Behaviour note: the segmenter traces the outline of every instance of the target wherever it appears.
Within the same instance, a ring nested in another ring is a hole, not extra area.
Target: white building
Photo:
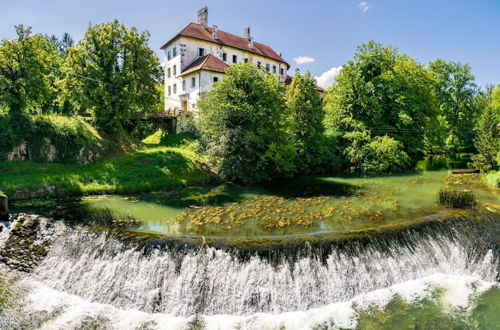
[[[217,26],[208,27],[208,8],[204,7],[198,11],[198,23],[191,23],[161,47],[165,55],[164,65],[165,79],[165,109],[167,113],[175,114],[181,119],[178,123],[177,130],[182,130],[182,126],[190,116],[197,112],[197,99],[201,97],[218,81],[223,78],[224,70],[232,64],[244,62],[261,66],[276,76],[283,84],[287,77],[288,63],[282,58],[280,54],[268,46],[254,41],[249,27],[244,28],[243,36],[239,36],[219,30]]]

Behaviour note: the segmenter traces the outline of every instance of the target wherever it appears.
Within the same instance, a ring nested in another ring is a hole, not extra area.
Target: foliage
[[[22,134],[14,134],[9,116],[0,116],[0,144],[2,147],[0,150],[0,160],[5,160],[8,153],[12,151],[14,147],[23,143],[26,145],[26,157],[32,161],[55,161],[63,163],[76,163],[85,157],[92,161],[98,155],[102,154],[104,147],[104,143],[102,138],[92,126],[79,118],[72,118],[59,115],[39,115],[26,117],[24,127]]]
[[[161,76],[159,61],[152,50],[147,45],[149,37],[147,32],[139,33],[136,28],[127,29],[124,25],[115,20],[110,23],[96,25],[89,27],[83,39],[74,47],[70,47],[63,69],[65,76],[60,85],[64,93],[61,98],[69,101],[75,108],[84,108],[90,110],[95,118],[97,127],[108,133],[122,132],[126,129],[134,126],[133,122],[145,114],[154,110],[159,98],[157,83]]]
[[[4,175],[0,175],[0,189],[8,195],[23,194],[40,194],[45,197],[48,186],[55,186],[54,194],[61,197],[113,193],[121,194],[174,189],[190,185],[202,184],[211,180],[211,175],[199,154],[183,148],[171,147],[153,147],[107,160],[103,160],[87,165],[67,165],[54,163],[6,162],[0,163],[0,170]]]
[[[397,152],[397,162],[393,169],[409,166],[408,155],[415,159],[422,154],[422,141],[430,123],[435,116],[435,101],[433,91],[433,77],[423,66],[407,56],[398,54],[397,50],[391,47],[383,47],[380,43],[371,42],[359,46],[353,60],[349,61],[342,69],[336,79],[335,84],[327,91],[325,125],[327,129],[327,134],[337,139],[338,146],[345,158],[346,167],[354,167],[360,170],[363,168],[375,170],[374,163],[387,170],[382,158],[373,163],[373,158],[383,154],[387,147]],[[368,146],[380,148],[375,152],[367,153]],[[363,164],[363,159],[367,160],[368,164]],[[369,145],[373,139],[373,145]]]
[[[474,144],[477,150],[477,154],[473,155],[471,158],[472,161],[469,166],[480,170],[486,172],[491,169],[499,168],[499,164],[497,159],[500,148],[500,138],[499,129],[497,125],[500,121],[500,104],[497,104],[495,99],[496,95],[492,93],[492,98],[489,105],[485,107],[478,122],[476,127],[477,135]]]
[[[200,117],[197,124],[201,135],[203,147],[212,158],[214,162],[216,170],[223,179],[248,183],[261,181],[279,175],[285,175],[294,171],[293,164],[295,153],[295,147],[287,141],[286,130],[287,126],[286,109],[284,98],[284,86],[273,76],[250,64],[241,63],[227,68],[225,77],[210,90],[205,97],[199,101]]]
[[[51,66],[55,59],[53,55],[53,44],[44,36],[39,34],[31,35],[31,28],[25,28],[21,25],[16,26],[17,39],[11,40],[2,40],[0,44],[0,105],[4,105],[8,109],[13,121],[13,125],[18,131],[22,130],[23,117],[29,112],[33,112],[35,108],[47,101],[50,97],[51,93],[50,81],[49,77],[51,73]]]
[[[429,70],[434,74],[435,80],[435,92],[438,104],[438,112],[441,117],[442,123],[441,130],[438,134],[446,132],[447,136],[443,141],[440,135],[441,142],[436,141],[433,143],[445,145],[445,150],[437,150],[437,152],[457,153],[468,152],[472,152],[474,149],[473,143],[474,133],[473,129],[477,118],[478,108],[474,102],[478,89],[476,85],[469,65],[453,62],[445,62],[441,58],[429,64]],[[435,155],[436,150],[432,150]]]
[[[294,76],[291,84],[287,89],[285,97],[290,123],[290,133],[292,138],[292,142],[295,146],[297,151],[297,158],[296,167],[302,173],[307,173],[320,172],[328,169],[332,167],[332,155],[335,151],[328,148],[324,134],[324,111],[315,80],[309,73],[302,76],[298,70]]]
[[[402,144],[389,136],[377,136],[372,139],[365,131],[354,131],[346,134],[346,139],[352,141],[351,145],[346,147],[343,151],[343,155],[348,162],[352,170],[365,173],[391,173],[400,171],[406,168],[410,161],[408,156],[402,149]]]
[[[477,202],[475,196],[473,192],[468,190],[460,190],[440,189],[438,196],[438,203],[443,206],[451,208],[466,209],[474,208],[477,206]]]

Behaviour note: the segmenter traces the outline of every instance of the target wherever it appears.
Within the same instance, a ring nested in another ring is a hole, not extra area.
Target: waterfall
[[[488,282],[495,282],[498,276],[499,262],[498,252],[483,231],[468,223],[464,225],[435,226],[426,230],[406,230],[393,237],[331,246],[328,251],[317,252],[312,247],[291,257],[283,252],[276,260],[270,260],[258,253],[242,259],[232,251],[205,246],[197,250],[173,248],[168,246],[147,247],[140,243],[128,243],[108,235],[90,232],[81,228],[68,228],[53,244],[48,254],[29,277],[52,289],[74,295],[92,302],[110,305],[123,310],[136,310],[149,313],[163,313],[179,317],[189,317],[199,315],[250,315],[256,313],[277,313],[305,311],[348,301],[358,296],[406,282],[440,274],[444,275],[469,277]]]

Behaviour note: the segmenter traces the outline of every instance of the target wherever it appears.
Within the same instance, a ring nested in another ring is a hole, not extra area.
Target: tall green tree
[[[248,183],[258,182],[279,175],[287,175],[293,172],[295,151],[294,147],[288,140],[286,132],[288,123],[284,98],[285,88],[275,77],[262,70],[250,64],[240,63],[227,68],[223,79],[215,85],[199,103],[200,115],[197,126],[201,134],[202,144],[212,158],[216,170],[223,179]]]
[[[302,75],[298,70],[294,76],[292,82],[288,88],[285,96],[290,120],[290,127],[292,142],[295,146],[297,151],[297,168],[300,172],[305,173],[319,172],[326,170],[332,166],[330,162],[335,151],[328,148],[324,134],[324,111],[321,99],[317,89],[315,79],[308,73]]]
[[[370,155],[362,151],[372,140],[379,144],[390,145],[393,150],[399,150],[395,154],[401,156],[397,169],[408,165],[407,154],[416,159],[423,153],[422,141],[429,126],[436,114],[432,75],[421,65],[407,56],[398,54],[396,49],[372,41],[358,47],[353,59],[342,68],[333,86],[327,91],[325,124],[328,135],[335,137],[344,157],[345,167],[366,168],[358,155]],[[392,140],[375,138],[388,136]],[[378,153],[378,157],[384,157],[382,153]],[[388,167],[388,171],[397,170]],[[376,153],[369,157],[377,157]],[[371,159],[366,162],[374,163]]]
[[[438,109],[439,115],[445,118],[446,124],[442,129],[447,129],[448,135],[444,142],[447,152],[451,154],[474,151],[474,127],[478,117],[479,110],[474,101],[478,91],[469,65],[455,62],[447,62],[441,59],[439,59],[429,64],[429,70],[435,75],[435,92],[437,99]]]
[[[33,111],[38,107],[49,99],[51,95],[51,85],[50,81],[51,65],[54,61],[51,42],[43,35],[31,33],[31,28],[19,25],[14,28],[16,28],[17,38],[13,40],[3,40],[0,44],[0,103],[4,105],[8,110],[14,126],[18,126],[23,122],[22,117],[28,113]]]
[[[93,115],[98,128],[109,133],[120,132],[132,126],[133,121],[154,110],[159,98],[157,83],[161,76],[160,64],[158,59],[148,45],[149,33],[145,32],[138,32],[136,28],[127,29],[124,25],[115,20],[110,23],[96,25],[89,27],[84,37],[76,46],[68,48],[68,54],[63,69],[65,75],[60,84],[63,91],[62,98],[69,101],[76,108],[88,109]]]
[[[485,172],[492,169],[497,169],[500,165],[498,161],[498,157],[500,154],[500,138],[499,129],[497,126],[500,122],[500,85],[493,90],[489,96],[487,105],[484,107],[476,127],[476,136],[474,143],[477,153],[472,156],[469,166]]]

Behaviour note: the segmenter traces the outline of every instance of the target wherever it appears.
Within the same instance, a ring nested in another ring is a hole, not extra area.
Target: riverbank
[[[2,174],[0,178],[0,188],[11,200],[53,197],[64,197],[109,194],[129,194],[160,190],[171,190],[194,185],[202,185],[212,181],[214,177],[210,170],[204,157],[185,144],[172,144],[168,146],[152,143],[144,145],[139,151],[85,165],[71,165],[52,163],[42,163],[9,161],[0,163]]]

